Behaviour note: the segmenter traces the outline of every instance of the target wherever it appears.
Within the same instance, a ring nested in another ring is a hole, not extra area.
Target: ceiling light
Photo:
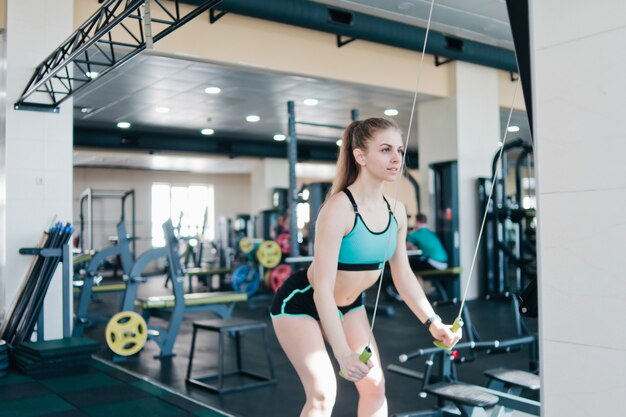
[[[282,134],[275,134],[273,137],[274,140],[277,141],[282,141],[286,140],[286,136]]]
[[[513,126],[509,126],[507,129],[508,132],[518,132],[520,130],[519,126],[517,126],[511,125]]]
[[[93,108],[88,107],[84,107],[80,109],[81,113],[91,113],[93,110]]]
[[[336,144],[339,148],[342,144],[342,141],[343,140],[339,139],[336,141]]]
[[[202,129],[201,132],[202,135],[213,135],[214,133],[214,129],[206,128],[204,129]]]
[[[126,129],[131,127],[131,123],[127,122],[118,122],[117,125],[118,128]]]
[[[155,110],[158,113],[167,113],[171,110],[167,107],[156,107]]]
[[[93,72],[93,71],[91,72],[86,72],[85,75],[88,78],[93,79],[97,78],[99,74],[98,72]]]
[[[391,109],[388,109],[384,110],[384,114],[387,116],[395,116],[399,113],[397,109],[389,108]]]
[[[253,123],[256,122],[260,121],[260,117],[257,115],[249,115],[246,117],[246,121]]]
[[[211,86],[212,87],[208,87],[203,91],[208,94],[218,94],[222,91],[221,90],[219,87]]]
[[[304,100],[303,103],[308,106],[314,106],[318,104],[320,102],[316,99],[312,98],[308,98]]]

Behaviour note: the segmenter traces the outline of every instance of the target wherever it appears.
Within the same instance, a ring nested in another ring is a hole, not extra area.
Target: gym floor
[[[251,298],[250,302],[240,304],[236,309],[233,316],[267,322],[271,354],[278,384],[219,396],[205,389],[185,384],[190,347],[193,321],[215,318],[211,313],[195,313],[186,315],[174,349],[176,357],[160,360],[153,357],[160,351],[154,342],[149,341],[139,354],[117,365],[138,374],[144,375],[174,390],[215,408],[237,416],[297,416],[304,402],[304,393],[294,370],[281,349],[273,332],[268,312],[270,294]],[[381,303],[394,306],[395,316],[387,317],[379,311],[374,332],[381,351],[383,366],[394,364],[421,371],[425,360],[417,358],[400,365],[398,358],[399,354],[432,346],[432,339],[422,326],[403,303],[390,299],[381,293]],[[505,339],[515,337],[512,308],[510,302],[493,300],[476,300],[468,302],[474,324],[482,340]],[[390,415],[400,412],[428,409],[437,406],[433,398],[419,398],[418,393],[421,381],[386,371],[386,384]],[[478,360],[458,365],[457,369],[460,381],[481,385],[487,383],[482,371],[501,366],[529,370],[529,350],[525,348],[520,351],[493,355],[481,354]],[[208,374],[216,371],[217,357],[217,337],[215,333],[198,332],[193,370],[200,374]],[[262,340],[252,332],[242,337],[244,364],[261,373],[266,372]],[[332,416],[355,416],[358,396],[353,384],[339,378],[337,400]],[[118,309],[120,294],[101,294],[97,303],[92,303],[91,311],[105,311],[113,313]],[[104,342],[98,356],[108,361],[113,358],[104,341],[104,324],[87,329],[85,336]],[[156,276],[140,287],[140,295],[160,295],[169,293],[163,286],[164,279]],[[457,313],[458,307],[438,307],[437,312],[449,323]],[[525,319],[531,332],[537,331],[537,321]],[[168,325],[158,319],[151,319],[150,325]],[[373,289],[367,300],[374,302],[375,294]],[[207,291],[200,284],[197,291]],[[226,341],[227,352],[232,341]],[[106,396],[106,386],[102,392]]]
[[[20,374],[12,370],[0,380],[0,416],[15,417],[134,417],[148,415],[152,417],[228,417],[228,415],[215,410],[163,386],[97,359],[92,359],[87,363],[69,368],[64,367],[28,376]]]

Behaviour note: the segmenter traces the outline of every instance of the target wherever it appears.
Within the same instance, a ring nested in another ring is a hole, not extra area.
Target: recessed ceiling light
[[[508,132],[518,132],[520,130],[519,126],[511,125],[513,126],[509,126],[507,129]]]
[[[336,141],[336,144],[339,148],[342,144],[342,141],[343,140],[339,139]]]
[[[303,103],[308,106],[314,106],[318,104],[319,102],[317,99],[313,98],[308,98],[304,100]]]
[[[118,122],[117,125],[118,128],[126,129],[131,127],[131,123],[127,122]]]
[[[80,109],[81,113],[89,113],[93,111],[93,108],[88,107],[84,107]]]
[[[155,110],[158,113],[167,113],[171,110],[167,107],[156,107]]]
[[[253,123],[256,122],[260,121],[260,117],[257,115],[249,115],[246,117],[246,121]]]
[[[388,109],[384,110],[384,114],[387,116],[395,116],[399,113],[397,109],[389,108],[391,109]]]
[[[277,141],[284,141],[286,140],[286,136],[282,134],[275,134],[273,137],[274,140]]]
[[[222,90],[218,87],[213,86],[205,88],[205,93],[210,94],[219,94],[221,91]]]
[[[202,129],[201,132],[202,135],[213,135],[214,133],[214,129],[206,128],[204,129]]]
[[[91,71],[92,72],[86,72],[85,75],[87,78],[94,79],[98,77],[99,74],[100,73]]]

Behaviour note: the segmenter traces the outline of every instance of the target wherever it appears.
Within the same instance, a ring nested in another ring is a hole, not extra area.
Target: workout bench
[[[460,285],[459,278],[462,271],[462,267],[452,267],[441,270],[421,270],[413,271],[417,277],[421,277],[425,280],[429,281],[435,288],[439,296],[439,302],[456,302],[457,298],[460,294]],[[452,290],[453,297],[451,299],[448,290],[446,290],[446,286]]]
[[[540,415],[540,402],[518,396],[523,389],[535,390],[539,388],[539,382],[537,376],[528,372],[501,368],[485,371],[490,380],[487,388],[459,382],[456,378],[456,373],[450,353],[437,348],[426,348],[404,355],[404,361],[411,357],[426,356],[424,373],[394,365],[388,365],[387,370],[423,381],[420,396],[433,395],[449,404],[434,410],[427,410],[397,413],[394,417],[448,417],[452,416],[477,417],[500,417],[511,416],[514,410],[538,416]],[[490,350],[498,348],[506,348],[528,343],[535,339],[531,336],[506,341],[474,342],[459,343],[454,347],[455,351],[467,349],[474,350]],[[439,365],[438,383],[431,383],[432,372],[436,361]],[[435,360],[436,355],[440,360]]]
[[[148,336],[160,346],[160,354],[156,357],[174,356],[173,349],[185,313],[209,311],[214,313],[224,319],[230,319],[236,303],[248,300],[246,294],[235,292],[220,292],[185,294],[183,284],[185,276],[178,252],[178,246],[171,221],[169,220],[163,224],[166,246],[149,250],[138,258],[130,271],[122,304],[122,311],[132,311],[137,306],[141,308],[143,316],[147,323],[151,316],[165,315],[169,321],[167,329],[149,325],[150,331]],[[142,272],[148,264],[156,259],[166,257],[168,261],[168,274],[172,284],[174,295],[169,295],[137,299],[138,285],[147,281],[147,277],[142,276]]]
[[[220,288],[221,286],[223,276],[232,273],[232,268],[203,268],[197,267],[195,268],[189,268],[185,270],[185,273],[189,278],[188,286],[190,293],[192,289],[192,277],[197,277],[200,281],[200,279],[215,275],[220,275]],[[211,288],[210,283],[204,282],[207,287]]]

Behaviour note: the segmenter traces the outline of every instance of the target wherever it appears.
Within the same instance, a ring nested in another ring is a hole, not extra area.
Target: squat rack
[[[88,250],[93,250],[93,199],[121,199],[121,209],[120,222],[125,222],[126,216],[126,200],[130,197],[131,207],[130,219],[131,227],[131,237],[132,253],[136,255],[136,225],[135,214],[136,210],[135,203],[135,193],[134,189],[128,190],[95,190],[90,187],[81,193],[80,202],[80,230],[79,235],[81,252],[85,251],[84,239],[85,227],[85,203],[87,203],[87,227],[89,234],[89,241]]]

